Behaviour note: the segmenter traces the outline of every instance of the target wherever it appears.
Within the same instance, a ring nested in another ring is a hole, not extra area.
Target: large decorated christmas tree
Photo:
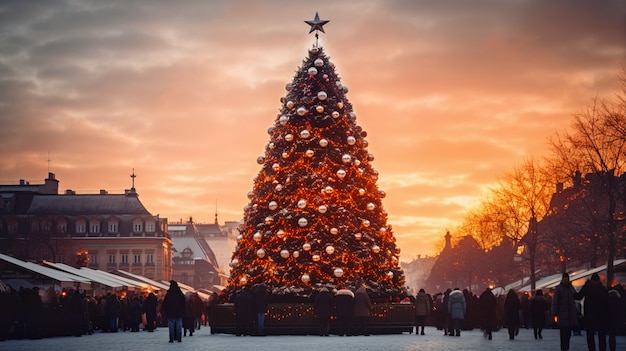
[[[316,41],[292,81],[286,85],[286,95],[280,99],[281,107],[273,125],[268,129],[269,138],[264,155],[256,159],[261,169],[254,181],[253,190],[248,193],[249,203],[244,209],[244,218],[230,265],[229,291],[234,294],[244,286],[263,283],[269,286],[275,294],[305,296],[318,287],[343,285],[349,287],[366,284],[372,296],[395,296],[403,292],[405,281],[399,262],[399,250],[381,201],[386,194],[377,187],[378,172],[372,167],[373,155],[368,152],[367,133],[357,123],[356,115],[347,97],[348,90],[336,72],[334,65],[317,42],[318,33],[328,21],[321,21],[316,13],[315,21],[306,21],[316,33]]]

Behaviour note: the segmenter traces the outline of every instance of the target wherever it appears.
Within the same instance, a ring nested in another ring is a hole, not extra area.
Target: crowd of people
[[[432,325],[443,331],[444,336],[460,337],[462,330],[481,328],[487,340],[492,340],[494,331],[505,328],[509,339],[514,340],[518,335],[520,328],[533,329],[534,339],[542,339],[544,328],[559,328],[561,350],[568,350],[571,335],[581,335],[581,330],[585,330],[589,350],[596,350],[596,339],[599,350],[616,350],[616,335],[624,333],[626,292],[622,284],[606,289],[597,274],[593,274],[578,292],[573,288],[565,272],[559,285],[547,293],[540,289],[531,294],[509,291],[504,295],[495,296],[489,287],[477,296],[468,290],[452,289],[431,295],[421,288],[414,296],[410,294],[397,302],[414,305],[416,335],[425,335],[425,326]],[[158,327],[169,327],[169,342],[182,342],[182,338],[207,325],[211,307],[220,301],[215,292],[208,301],[202,300],[197,293],[183,292],[175,281],[170,281],[170,288],[162,299],[153,293],[123,294],[109,293],[95,297],[87,295],[84,291],[70,289],[57,292],[53,287],[41,292],[38,287],[22,288],[18,291],[3,285],[0,289],[0,341],[10,338],[39,338],[63,335],[80,336],[98,331],[114,333],[120,331],[138,332],[142,330],[152,332]],[[353,291],[342,285],[335,288],[323,287],[311,297],[319,336],[329,336],[333,324],[338,335],[368,335],[368,323],[372,304],[365,285],[359,284]],[[265,335],[265,320],[271,295],[264,283],[245,287],[234,298],[235,335]]]
[[[14,289],[4,284],[0,291],[0,341],[8,339],[37,339],[56,336],[79,336],[91,334],[97,331],[110,333],[147,331],[152,332],[158,327],[168,326],[170,317],[180,317],[184,335],[192,336],[195,330],[208,324],[208,315],[211,304],[217,301],[217,294],[212,295],[208,301],[202,300],[197,293],[182,293],[176,282],[172,281],[169,289],[177,288],[183,297],[184,304],[171,307],[165,298],[160,298],[152,292],[135,293],[125,292],[110,292],[97,296],[90,296],[78,289],[64,289],[59,292],[52,287],[42,292],[38,287]],[[178,334],[175,340],[180,341]]]

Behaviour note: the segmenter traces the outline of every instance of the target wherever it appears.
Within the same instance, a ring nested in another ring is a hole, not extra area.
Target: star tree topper
[[[323,26],[329,22],[329,20],[320,20],[320,18],[318,13],[317,11],[314,20],[310,21],[305,21],[305,23],[309,24],[311,27],[309,33],[309,34],[315,31],[316,43],[316,47],[317,45],[317,40],[319,37],[317,31],[322,31],[320,32],[325,33]]]

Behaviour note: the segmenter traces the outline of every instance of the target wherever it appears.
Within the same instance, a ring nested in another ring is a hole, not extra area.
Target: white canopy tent
[[[73,288],[82,284],[90,286],[91,282],[88,278],[81,276],[72,274],[36,264],[31,262],[26,262],[0,253],[0,260],[12,265],[22,271],[38,276],[38,280],[42,279],[54,281],[63,288]],[[3,270],[2,280],[10,284],[12,278],[3,276],[9,270]],[[29,279],[22,277],[21,279],[28,281]]]
[[[43,263],[58,270],[63,271],[83,277],[91,280],[93,283],[102,285],[106,287],[115,291],[125,288],[124,284],[118,281],[115,281],[97,276],[92,274],[88,271],[77,268],[61,263],[55,263],[47,261],[43,261]]]

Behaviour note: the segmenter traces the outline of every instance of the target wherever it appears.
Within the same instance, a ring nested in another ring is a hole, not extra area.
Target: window
[[[44,233],[50,233],[51,229],[51,222],[48,220],[43,220],[41,223],[41,231]]]
[[[141,254],[134,254],[134,264],[141,264]]]
[[[149,264],[154,264],[153,255],[154,254],[146,254],[146,263]]]
[[[84,220],[80,220],[76,222],[76,232],[79,233],[85,233],[86,231],[86,224]]]
[[[129,262],[128,254],[121,254],[121,262],[122,264],[126,264],[126,266]]]
[[[108,225],[108,232],[111,233],[117,233],[118,231],[118,223],[116,222],[109,222]]]
[[[98,265],[98,256],[99,255],[90,253],[89,256],[89,264],[92,265]]]
[[[133,231],[136,232],[141,232],[143,230],[143,226],[141,222],[134,222],[133,225]]]
[[[58,233],[59,233],[63,234],[67,232],[67,223],[63,220],[64,221],[59,221],[57,224],[57,229]]]
[[[108,263],[111,264],[115,264],[116,262],[116,255],[114,254],[109,254],[108,257]]]
[[[153,222],[147,222],[146,225],[146,232],[150,232],[151,233],[155,231],[155,223]]]
[[[90,233],[99,233],[100,231],[100,223],[96,222],[91,222],[90,225],[89,229]]]

